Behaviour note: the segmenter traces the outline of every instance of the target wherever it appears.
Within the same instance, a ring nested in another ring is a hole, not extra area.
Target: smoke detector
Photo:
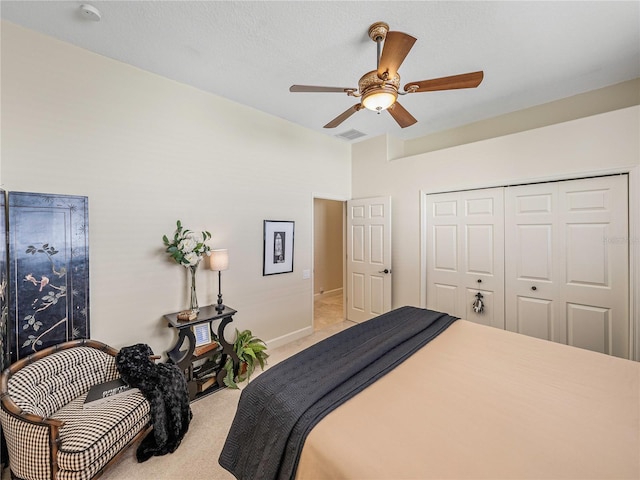
[[[91,5],[87,4],[80,5],[80,11],[83,17],[88,19],[92,21],[99,22],[101,19],[101,14],[99,10],[95,7]]]

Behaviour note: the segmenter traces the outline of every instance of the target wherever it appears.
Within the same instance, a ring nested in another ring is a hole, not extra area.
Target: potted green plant
[[[238,383],[249,380],[257,365],[263,370],[266,364],[266,360],[269,356],[266,350],[267,347],[264,341],[254,336],[250,330],[244,330],[240,332],[236,328],[236,338],[233,345],[240,362],[238,370],[238,375],[234,379],[233,359],[228,355],[224,367],[226,374],[224,380],[224,384],[231,388],[238,388]]]

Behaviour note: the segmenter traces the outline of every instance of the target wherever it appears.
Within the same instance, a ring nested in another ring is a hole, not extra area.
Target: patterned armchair
[[[13,364],[3,372],[0,378],[0,420],[7,443],[12,477],[27,480],[86,480],[100,476],[105,468],[112,462],[130,445],[143,436],[148,429],[150,419],[148,402],[139,392],[117,398],[86,410],[82,406],[90,386],[120,377],[115,362],[116,350],[100,342],[92,340],[75,340],[42,350]]]

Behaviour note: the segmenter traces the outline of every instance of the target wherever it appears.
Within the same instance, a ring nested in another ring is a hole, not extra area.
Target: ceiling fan
[[[335,128],[356,112],[364,108],[379,112],[387,110],[403,129],[418,122],[397,100],[398,95],[405,95],[410,93],[469,88],[476,88],[483,80],[483,71],[479,71],[456,75],[408,83],[404,87],[404,91],[400,91],[400,78],[397,71],[417,39],[403,32],[389,31],[389,25],[383,22],[376,22],[370,26],[368,33],[370,38],[377,43],[377,69],[363,75],[358,82],[358,88],[348,88],[302,85],[292,85],[289,92],[345,93],[349,96],[361,97],[361,102],[354,105],[325,125],[324,128]],[[384,45],[381,53],[381,46],[384,41]]]

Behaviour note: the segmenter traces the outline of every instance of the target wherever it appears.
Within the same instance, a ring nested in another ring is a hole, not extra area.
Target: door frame
[[[315,281],[315,274],[313,264],[315,257],[315,214],[314,199],[339,201],[343,203],[342,221],[343,225],[342,246],[343,270],[342,274],[343,280],[343,300],[345,297],[346,293],[346,208],[346,204],[350,197],[339,195],[316,193],[312,192],[311,199],[311,250],[310,255],[312,266],[310,280],[311,278],[311,325],[314,329],[315,307],[314,301]],[[343,318],[346,318],[346,301],[343,301]]]
[[[545,177],[527,178],[522,178],[507,182],[469,184],[466,188],[446,189],[420,189],[420,260],[420,306],[426,309],[427,267],[427,195],[460,191],[500,187],[504,187],[560,181],[573,180],[603,176],[628,174],[628,216],[628,236],[627,240],[629,251],[629,345],[630,359],[640,361],[640,165],[610,169],[583,171]]]

